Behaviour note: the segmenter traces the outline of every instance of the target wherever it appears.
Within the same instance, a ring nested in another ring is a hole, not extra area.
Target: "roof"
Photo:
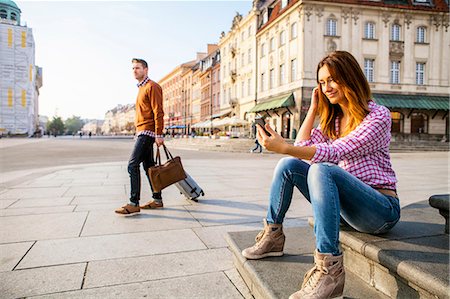
[[[442,96],[420,95],[411,95],[389,94],[373,94],[374,101],[378,103],[389,108],[400,108],[413,109],[436,110],[450,110],[449,96]]]
[[[20,10],[16,3],[10,0],[0,0],[0,6],[3,5],[9,6],[15,8],[20,11]]]

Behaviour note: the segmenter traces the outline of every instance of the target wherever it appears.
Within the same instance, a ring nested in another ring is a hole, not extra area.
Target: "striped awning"
[[[291,92],[290,94],[282,96],[259,103],[252,108],[249,112],[251,113],[255,113],[263,111],[273,110],[286,107],[290,107],[295,106],[294,96]]]
[[[427,110],[450,110],[450,104],[449,97],[441,96],[419,95],[410,95],[388,94],[373,94],[373,98],[377,103],[390,108],[422,109]]]

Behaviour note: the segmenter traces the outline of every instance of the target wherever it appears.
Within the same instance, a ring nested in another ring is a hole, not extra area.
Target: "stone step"
[[[346,284],[343,296],[354,298],[438,298],[449,299],[449,235],[445,233],[445,219],[440,215],[438,210],[429,206],[428,200],[403,207],[401,219],[393,229],[386,234],[376,236],[357,232],[349,227],[341,227],[340,236],[340,241],[344,255],[344,262],[346,269]],[[312,228],[308,227],[284,228],[286,236],[285,253],[283,257],[268,258],[256,261],[246,260],[241,254],[242,249],[253,245],[257,231],[228,233],[227,240],[230,248],[234,255],[234,262],[236,267],[241,274],[255,298],[286,298],[297,289],[302,280],[303,274],[311,268],[313,262],[314,240]],[[309,225],[313,226],[312,220]]]
[[[281,257],[272,257],[259,260],[246,260],[241,254],[241,250],[254,244],[254,239],[258,231],[242,232],[229,232],[226,239],[233,254],[234,264],[249,288],[253,296],[257,299],[264,299],[287,298],[299,289],[299,284],[302,283],[304,274],[313,266],[314,236],[310,227],[301,227],[299,228],[288,228],[284,229],[286,235],[285,254]],[[389,297],[371,287],[362,280],[356,275],[351,272],[347,271],[344,292],[344,298],[363,298],[384,299]]]
[[[429,206],[427,200],[404,207],[401,212],[401,219],[391,231],[386,234],[377,236],[360,233],[348,227],[341,228],[340,240],[344,254],[345,262],[349,269],[368,284],[392,298],[449,298],[449,235],[445,233],[445,219],[440,215],[438,210]]]

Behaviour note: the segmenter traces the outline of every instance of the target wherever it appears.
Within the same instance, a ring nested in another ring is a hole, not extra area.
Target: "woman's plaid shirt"
[[[379,188],[395,190],[397,180],[390,161],[389,148],[391,136],[390,132],[391,128],[391,115],[389,110],[385,107],[383,107],[370,100],[369,105],[370,112],[363,120],[351,133],[344,137],[333,140],[324,135],[319,127],[312,129],[310,140],[296,141],[295,146],[315,146],[316,152],[311,161],[312,163],[329,162],[336,164],[365,183],[375,188]],[[336,120],[336,130],[339,131],[339,117]]]

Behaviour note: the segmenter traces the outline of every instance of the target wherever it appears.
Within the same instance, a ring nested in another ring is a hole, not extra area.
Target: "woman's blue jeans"
[[[395,197],[385,195],[361,181],[335,164],[329,163],[317,163],[311,165],[297,158],[288,157],[281,159],[275,169],[270,194],[270,201],[267,216],[267,222],[281,224],[292,200],[293,188],[297,187],[304,196],[312,205],[315,222],[314,229],[316,240],[316,248],[322,253],[330,253],[337,256],[340,252],[339,247],[339,227],[341,218],[355,229],[361,232],[373,234],[380,234],[388,231],[397,223],[400,217],[400,211],[399,200]]]

